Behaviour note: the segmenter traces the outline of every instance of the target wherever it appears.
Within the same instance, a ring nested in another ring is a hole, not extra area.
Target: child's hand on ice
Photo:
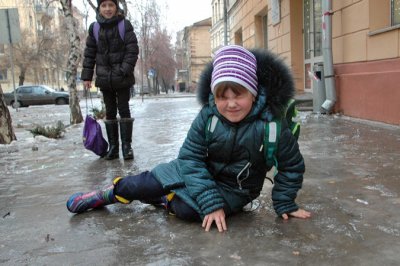
[[[311,217],[311,213],[302,209],[298,209],[297,211],[292,212],[288,214],[282,214],[282,218],[285,220],[287,220],[289,217],[290,216],[297,218],[301,218],[304,219],[309,218]]]
[[[205,216],[203,220],[202,227],[205,228],[205,231],[209,231],[211,226],[214,221],[220,233],[221,232],[228,230],[227,229],[225,218],[225,214],[223,209],[219,209]]]

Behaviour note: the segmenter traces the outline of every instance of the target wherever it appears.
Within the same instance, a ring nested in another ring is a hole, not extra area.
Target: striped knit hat
[[[251,92],[255,96],[257,96],[258,89],[257,86],[258,82],[256,73],[257,69],[257,62],[255,56],[251,52],[244,48],[240,46],[236,45],[229,45],[223,47],[216,52],[213,63],[212,79],[211,83],[211,87],[212,93],[215,93],[215,88],[218,84],[222,82],[229,81],[237,83],[241,85]]]

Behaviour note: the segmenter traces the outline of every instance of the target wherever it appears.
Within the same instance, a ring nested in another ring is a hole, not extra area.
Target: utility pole
[[[224,2],[223,10],[224,20],[224,45],[228,45],[228,19],[227,4],[228,0],[224,0],[223,2]]]
[[[14,103],[13,107],[18,111],[18,104],[16,90],[14,72],[13,44],[19,42],[21,38],[19,19],[18,10],[16,7],[11,9],[0,9],[0,44],[9,44],[10,54],[10,58],[12,77],[14,93]]]

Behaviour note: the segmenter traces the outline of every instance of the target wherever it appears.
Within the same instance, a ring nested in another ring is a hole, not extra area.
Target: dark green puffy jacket
[[[198,89],[198,98],[203,107],[193,122],[176,160],[156,167],[151,171],[165,188],[172,190],[182,199],[195,209],[202,217],[220,208],[227,207],[232,213],[240,211],[248,203],[259,196],[268,170],[265,162],[264,151],[260,149],[263,143],[263,136],[266,122],[279,115],[287,102],[293,96],[294,88],[290,72],[281,60],[276,56],[264,51],[252,51],[257,59],[258,69],[257,73],[259,82],[258,95],[251,111],[247,117],[239,123],[231,123],[219,114],[215,105],[213,96],[210,92],[210,84],[212,67],[210,63],[203,72]],[[304,162],[295,137],[291,133],[284,121],[282,128],[277,154],[278,168],[272,192],[272,197],[275,210],[278,215],[298,210],[295,200],[298,191],[301,187],[305,169]],[[206,128],[209,117],[216,115],[219,120],[209,140],[206,140]]]

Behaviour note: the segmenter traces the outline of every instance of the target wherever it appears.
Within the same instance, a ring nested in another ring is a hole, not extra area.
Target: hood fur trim
[[[267,97],[265,109],[268,106],[274,116],[280,116],[285,108],[289,100],[294,97],[295,91],[294,83],[291,71],[281,58],[268,51],[259,49],[257,50],[250,50],[255,56],[257,60],[258,93],[262,92]],[[206,105],[208,103],[211,92],[211,76],[213,68],[212,62],[209,62],[204,69],[200,77],[197,92],[197,99],[202,106]]]

